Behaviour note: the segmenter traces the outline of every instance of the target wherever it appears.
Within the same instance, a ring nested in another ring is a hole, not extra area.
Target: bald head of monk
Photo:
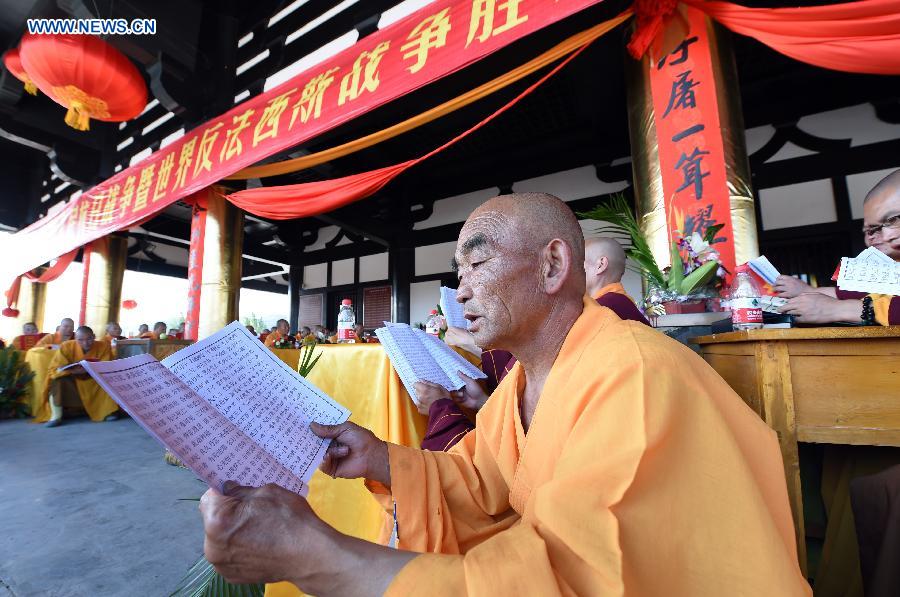
[[[462,303],[476,344],[484,349],[503,348],[512,352],[522,361],[527,353],[545,350],[558,351],[565,336],[560,330],[568,330],[582,312],[585,281],[582,266],[584,258],[584,238],[575,215],[561,200],[551,195],[539,193],[520,193],[495,197],[477,208],[466,221],[460,233],[453,262],[459,278],[457,300]],[[545,340],[557,346],[537,346]]]
[[[866,245],[875,247],[896,261],[900,261],[900,169],[883,178],[867,195],[864,204],[864,237]]]
[[[28,335],[40,333],[37,326],[34,322],[28,322],[23,325],[23,334]]]
[[[75,327],[74,321],[70,318],[65,318],[61,320],[60,326],[57,329],[61,336],[62,340],[68,340],[72,339]]]
[[[74,338],[84,353],[86,353],[91,350],[95,341],[95,335],[91,327],[85,326],[81,326],[75,331]]]
[[[585,240],[585,253],[584,266],[586,278],[586,293],[592,297],[603,288],[611,284],[620,282],[624,274],[626,265],[626,255],[620,243],[613,238],[599,237]]]
[[[120,325],[116,322],[109,322],[106,327],[106,333],[113,338],[117,338],[121,337],[122,333],[122,329]]]

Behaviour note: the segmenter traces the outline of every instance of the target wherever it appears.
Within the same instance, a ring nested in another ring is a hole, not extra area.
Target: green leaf
[[[191,567],[176,589],[169,595],[172,597],[264,597],[265,584],[234,585],[229,583],[216,572],[214,568],[203,556]]]
[[[672,264],[669,272],[668,283],[669,290],[677,291],[680,287],[684,279],[684,267],[678,247],[677,243],[673,241],[671,248],[671,258]]]
[[[581,217],[603,221],[607,223],[600,228],[605,232],[612,231],[626,235],[630,238],[631,246],[626,252],[627,256],[639,265],[642,274],[652,282],[661,287],[666,287],[666,279],[659,267],[634,215],[624,195],[618,193],[610,196],[608,200],[589,211],[577,213]]]
[[[714,276],[719,267],[717,261],[707,261],[690,273],[683,281],[681,285],[681,295],[689,295],[696,290],[706,285]]]
[[[705,243],[711,244],[715,239],[716,234],[723,228],[724,228],[725,224],[717,224],[707,228],[704,234],[703,239]]]

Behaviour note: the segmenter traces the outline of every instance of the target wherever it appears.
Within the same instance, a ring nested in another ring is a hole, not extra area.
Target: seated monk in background
[[[516,361],[512,354],[501,349],[482,353],[482,369],[488,377],[486,392],[479,383],[464,376],[465,388],[451,393],[440,385],[425,381],[416,382],[415,389],[420,402],[417,406],[420,413],[429,417],[426,433],[421,445],[423,449],[446,451],[474,428],[474,424],[465,411],[477,412]],[[626,253],[615,239],[600,237],[585,240],[585,255],[584,264],[586,293],[599,304],[612,310],[620,319],[637,321],[649,326],[648,322],[620,283],[626,269]],[[465,337],[472,337],[465,329],[453,328],[444,336],[447,342],[476,354],[482,351]]]
[[[397,517],[397,550],[340,534],[318,518],[303,497],[272,484],[257,489],[226,482],[224,494],[210,488],[201,500],[206,557],[227,580],[236,583],[290,581],[307,593],[318,595],[615,595],[690,597],[737,595],[812,595],[799,569],[781,456],[776,435],[695,352],[647,326],[622,319],[585,296],[583,238],[576,217],[560,199],[544,194],[514,194],[495,198],[476,209],[462,227],[455,255],[459,279],[458,293],[478,347],[508,347],[519,360],[478,415],[478,427],[445,454],[390,444],[352,423],[311,427],[318,436],[332,439],[321,470],[339,478],[366,478],[379,501]]]
[[[149,326],[146,324],[140,324],[138,328],[138,338],[144,337],[144,335],[149,333]]]
[[[146,331],[140,335],[140,338],[154,339],[158,340],[162,336],[166,334],[168,327],[165,322],[159,321],[154,324],[152,331]]]
[[[34,347],[44,347],[48,348],[54,345],[61,345],[63,342],[74,339],[74,321],[70,318],[64,318],[61,321],[54,334],[49,334],[43,337]]]
[[[23,325],[22,335],[15,337],[12,341],[11,346],[16,349],[21,351],[25,351],[35,346],[41,339],[38,335],[40,334],[38,327],[34,322],[28,322]]]
[[[122,329],[120,325],[116,322],[109,322],[106,327],[106,332],[103,338],[104,341],[110,342],[113,340],[122,340],[126,339],[122,334]]]
[[[51,361],[48,374],[48,382],[45,389],[44,404],[49,405],[50,415],[45,427],[55,427],[62,424],[63,412],[61,399],[62,385],[74,383],[85,410],[94,422],[117,419],[118,406],[98,384],[79,366],[60,372],[59,368],[85,360],[108,361],[114,358],[110,344],[103,340],[96,340],[93,330],[86,326],[81,326],[74,332],[75,339],[63,342]],[[39,421],[46,415],[46,406],[42,406],[36,416]]]
[[[778,296],[790,299],[781,312],[792,315],[798,323],[833,323],[837,322],[858,323],[863,320],[864,301],[871,304],[875,323],[882,325],[900,325],[900,297],[895,296],[847,291],[843,291],[835,287],[813,287],[791,276],[778,276],[773,287]],[[900,263],[900,169],[881,180],[864,198],[864,241],[867,247],[874,247]]]
[[[273,347],[276,342],[284,340],[288,341],[292,343],[296,340],[294,338],[290,333],[290,326],[288,321],[284,319],[279,319],[276,324],[276,328],[266,337],[264,344],[267,347]]]

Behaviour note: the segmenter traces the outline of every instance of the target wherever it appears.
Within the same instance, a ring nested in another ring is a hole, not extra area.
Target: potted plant
[[[28,394],[28,383],[34,378],[34,373],[29,370],[27,365],[22,357],[23,353],[11,347],[0,349],[0,419],[4,418],[25,417],[29,415],[29,406],[24,401]]]

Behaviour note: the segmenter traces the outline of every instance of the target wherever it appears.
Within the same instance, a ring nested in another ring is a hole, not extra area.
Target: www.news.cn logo
[[[143,19],[139,18],[134,20],[120,19],[27,19],[27,28],[29,33],[38,35],[51,34],[111,35],[156,35],[156,19]]]

